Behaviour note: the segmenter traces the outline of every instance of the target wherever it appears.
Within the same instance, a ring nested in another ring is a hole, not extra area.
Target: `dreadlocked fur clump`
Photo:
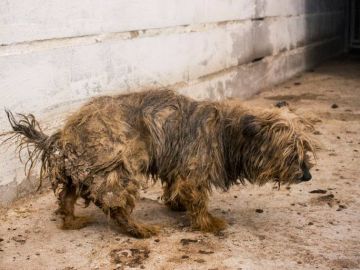
[[[213,187],[225,190],[239,181],[262,185],[272,181],[280,184],[291,184],[309,180],[310,154],[314,154],[314,146],[308,135],[313,126],[301,118],[285,110],[274,108],[269,110],[248,108],[239,101],[233,100],[220,102],[196,101],[169,90],[157,90],[123,95],[98,97],[89,102],[68,118],[64,127],[51,136],[45,135],[32,115],[19,115],[19,121],[7,110],[7,115],[13,130],[7,134],[9,140],[18,140],[19,151],[25,147],[29,152],[30,169],[37,160],[41,161],[41,176],[49,178],[59,204],[58,213],[62,215],[64,229],[85,227],[86,219],[74,216],[74,204],[80,196],[88,203],[93,202],[114,220],[126,233],[139,238],[148,237],[158,232],[156,227],[139,223],[132,218],[131,214],[138,196],[142,177],[160,180],[164,188],[163,200],[172,210],[186,210],[195,229],[214,232],[225,229],[225,221],[211,215],[207,209],[208,197]]]

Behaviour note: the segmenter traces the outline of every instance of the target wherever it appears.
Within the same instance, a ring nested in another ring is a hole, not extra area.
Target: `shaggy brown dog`
[[[63,228],[79,228],[85,225],[85,221],[74,216],[74,205],[79,196],[95,204],[112,217],[124,231],[135,237],[148,237],[156,233],[156,227],[142,224],[134,220],[131,216],[140,187],[139,179],[143,176],[154,179],[160,179],[164,187],[163,199],[168,206],[174,210],[187,210],[193,227],[198,230],[215,232],[225,228],[225,222],[209,213],[207,207],[209,194],[213,186],[225,190],[239,180],[261,185],[271,181],[283,184],[290,184],[310,180],[310,161],[307,152],[314,153],[314,148],[305,130],[312,126],[289,112],[276,108],[269,110],[246,108],[240,101],[233,100],[220,102],[196,101],[168,90],[134,93],[125,95],[96,97],[70,117],[63,128],[51,136],[45,135],[32,115],[19,115],[19,121],[9,111],[7,114],[13,130],[7,134],[10,139],[21,139],[19,147],[29,149],[31,165],[37,159],[41,160],[41,178],[46,177],[51,181],[52,187],[59,203],[58,213],[63,215]]]

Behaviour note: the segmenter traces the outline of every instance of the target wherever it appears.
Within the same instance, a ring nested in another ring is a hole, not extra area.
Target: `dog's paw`
[[[206,232],[217,233],[225,229],[226,229],[227,225],[226,221],[223,221],[225,220],[213,216],[209,214],[207,215],[197,219],[197,221],[193,226],[194,229]]]
[[[64,217],[63,222],[61,226],[61,229],[66,230],[77,230],[86,227],[90,222],[91,221],[90,218],[86,217]]]
[[[137,223],[136,225],[131,228],[130,228],[126,231],[132,236],[136,238],[148,238],[150,237],[158,234],[160,230],[160,228],[159,226],[151,225],[139,224]]]
[[[226,229],[227,225],[226,221],[222,219],[212,216],[211,217],[211,230],[209,231],[214,232],[216,233],[225,229]]]

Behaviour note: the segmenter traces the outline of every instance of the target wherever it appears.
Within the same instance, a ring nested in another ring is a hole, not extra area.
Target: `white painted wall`
[[[146,0],[76,0],[26,0],[0,0],[0,108],[6,107],[17,112],[34,113],[49,130],[59,127],[66,114],[91,96],[167,86],[198,98],[221,98],[227,96],[246,97],[269,85],[283,81],[326,58],[343,50],[344,5],[342,0]],[[0,147],[0,202],[11,201],[28,184],[18,185],[24,181],[23,167],[17,160],[12,149],[8,150]],[[9,129],[4,113],[0,113],[0,132]]]

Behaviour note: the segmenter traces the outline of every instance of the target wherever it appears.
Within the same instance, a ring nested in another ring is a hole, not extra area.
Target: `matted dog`
[[[93,99],[68,118],[63,128],[50,136],[44,134],[33,115],[18,115],[17,120],[11,112],[7,111],[7,115],[13,130],[7,133],[7,140],[18,139],[20,149],[27,148],[30,154],[29,161],[31,165],[37,160],[41,160],[41,179],[45,177],[49,179],[59,204],[57,212],[63,216],[63,229],[80,228],[85,225],[86,221],[74,215],[74,204],[80,196],[88,203],[93,202],[114,220],[124,232],[139,238],[149,237],[157,232],[156,226],[142,224],[130,217],[140,190],[140,179],[144,176],[155,180],[160,179],[164,189],[163,200],[172,210],[186,210],[190,218],[192,227],[204,231],[216,232],[225,228],[226,222],[208,213],[208,198],[213,187],[226,190],[238,181],[262,185],[268,182],[275,182],[281,184],[291,184],[310,180],[310,156],[314,156],[314,146],[308,134],[312,127],[304,120],[286,110],[276,108],[270,109],[248,108],[240,102],[235,100],[216,102],[194,100],[169,90],[157,90],[114,96],[101,96]]]

